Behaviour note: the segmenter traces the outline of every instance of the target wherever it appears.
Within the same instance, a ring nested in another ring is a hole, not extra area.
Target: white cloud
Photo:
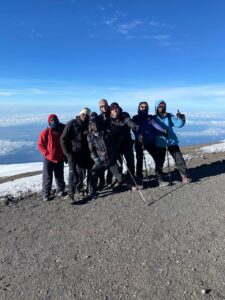
[[[188,137],[201,137],[206,136],[204,137],[211,136],[217,137],[225,134],[225,129],[223,128],[209,128],[201,131],[195,130],[197,131],[189,131],[177,132],[176,131],[177,135]]]
[[[15,93],[13,92],[0,92],[0,96],[5,97],[9,97],[13,95],[15,95]]]
[[[42,34],[41,34],[35,30],[33,29],[32,29],[29,35],[29,36],[31,39],[42,38]]]
[[[187,125],[204,126],[216,126],[225,127],[225,121],[211,120],[204,120],[206,121],[201,120],[199,121],[187,119],[186,123]],[[187,117],[188,117],[187,113],[186,116]]]
[[[4,140],[0,140],[1,147],[0,148],[0,156],[2,156],[10,154],[21,149],[25,147],[30,147],[34,146],[35,143],[30,141],[18,141]]]
[[[37,95],[46,94],[48,93],[44,90],[39,88],[28,88],[26,89],[13,89],[10,91],[0,91],[0,96],[4,96],[9,97],[15,95]]]
[[[117,31],[123,34],[127,34],[132,30],[136,28],[138,26],[143,25],[143,22],[139,20],[135,20],[127,23],[121,24],[119,24],[117,28],[119,30]]]
[[[105,11],[106,9],[106,8],[100,5],[97,5],[97,8],[102,11]]]
[[[171,35],[167,34],[161,34],[157,35],[153,35],[152,38],[158,41],[165,41],[171,38]]]
[[[41,114],[24,114],[16,115],[4,116],[0,118],[0,127],[8,127],[21,125],[34,124],[47,124],[47,119],[49,114],[45,113]],[[66,122],[74,117],[74,114],[70,113],[59,113],[61,114],[57,114],[61,122]]]

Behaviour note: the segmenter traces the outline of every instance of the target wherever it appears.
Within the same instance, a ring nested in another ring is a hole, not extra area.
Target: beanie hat
[[[50,114],[48,117],[48,122],[49,124],[52,118],[53,120],[53,118],[57,120],[58,121],[59,121],[57,115],[55,114]]]
[[[112,109],[112,108],[116,107],[120,108],[119,104],[117,102],[113,102],[112,104],[111,102],[110,109],[111,111]]]
[[[166,105],[165,101],[162,100],[158,105],[158,107],[166,107]]]
[[[91,111],[90,109],[85,107],[86,108],[84,108],[80,111],[79,115],[84,114],[89,115]]]
[[[89,120],[89,124],[96,123],[98,123],[98,114],[96,112],[92,112],[90,115]]]

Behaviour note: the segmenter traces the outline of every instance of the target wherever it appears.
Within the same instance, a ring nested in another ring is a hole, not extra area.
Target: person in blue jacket
[[[158,182],[160,186],[165,185],[162,174],[159,172],[162,172],[161,167],[158,163],[158,149],[155,142],[157,134],[157,132],[161,132],[162,134],[166,134],[166,129],[162,128],[155,120],[153,116],[148,114],[149,109],[148,102],[143,101],[138,104],[138,114],[134,116],[132,120],[140,127],[137,132],[133,131],[136,139],[135,141],[136,163],[136,175],[142,182],[143,176],[142,170],[143,164],[143,151],[146,150],[152,157],[155,163],[155,171]]]
[[[166,150],[167,149],[173,158],[175,162],[177,168],[180,173],[183,183],[187,183],[191,182],[191,178],[189,177],[187,167],[181,152],[178,144],[179,142],[177,137],[174,131],[173,132],[173,127],[180,128],[184,126],[185,122],[185,115],[180,113],[178,110],[176,116],[166,111],[167,106],[165,100],[158,100],[155,105],[155,119],[160,126],[164,127],[167,131],[167,137],[159,132],[156,138],[156,144],[158,148],[158,154],[159,164],[162,171],[164,163],[165,162]]]

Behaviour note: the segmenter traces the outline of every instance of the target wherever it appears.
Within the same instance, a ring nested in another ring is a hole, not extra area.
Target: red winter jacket
[[[55,163],[62,161],[64,156],[62,150],[60,143],[60,139],[64,126],[65,125],[60,123],[60,130],[58,131],[53,130],[49,127],[43,130],[40,135],[38,141],[38,148],[41,153],[46,159]]]

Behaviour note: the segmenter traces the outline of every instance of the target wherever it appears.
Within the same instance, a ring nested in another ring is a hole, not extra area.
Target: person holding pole
[[[177,137],[172,127],[180,128],[184,126],[185,122],[185,115],[180,113],[178,110],[176,116],[172,114],[167,112],[167,106],[165,100],[158,100],[155,105],[155,119],[160,126],[167,130],[168,136],[166,138],[163,134],[159,133],[156,138],[156,144],[158,148],[158,155],[160,168],[162,171],[167,150],[170,153],[174,160],[177,168],[180,173],[181,177],[183,183],[187,183],[191,182],[191,178],[189,177],[187,167],[181,152],[178,144],[179,142]]]

